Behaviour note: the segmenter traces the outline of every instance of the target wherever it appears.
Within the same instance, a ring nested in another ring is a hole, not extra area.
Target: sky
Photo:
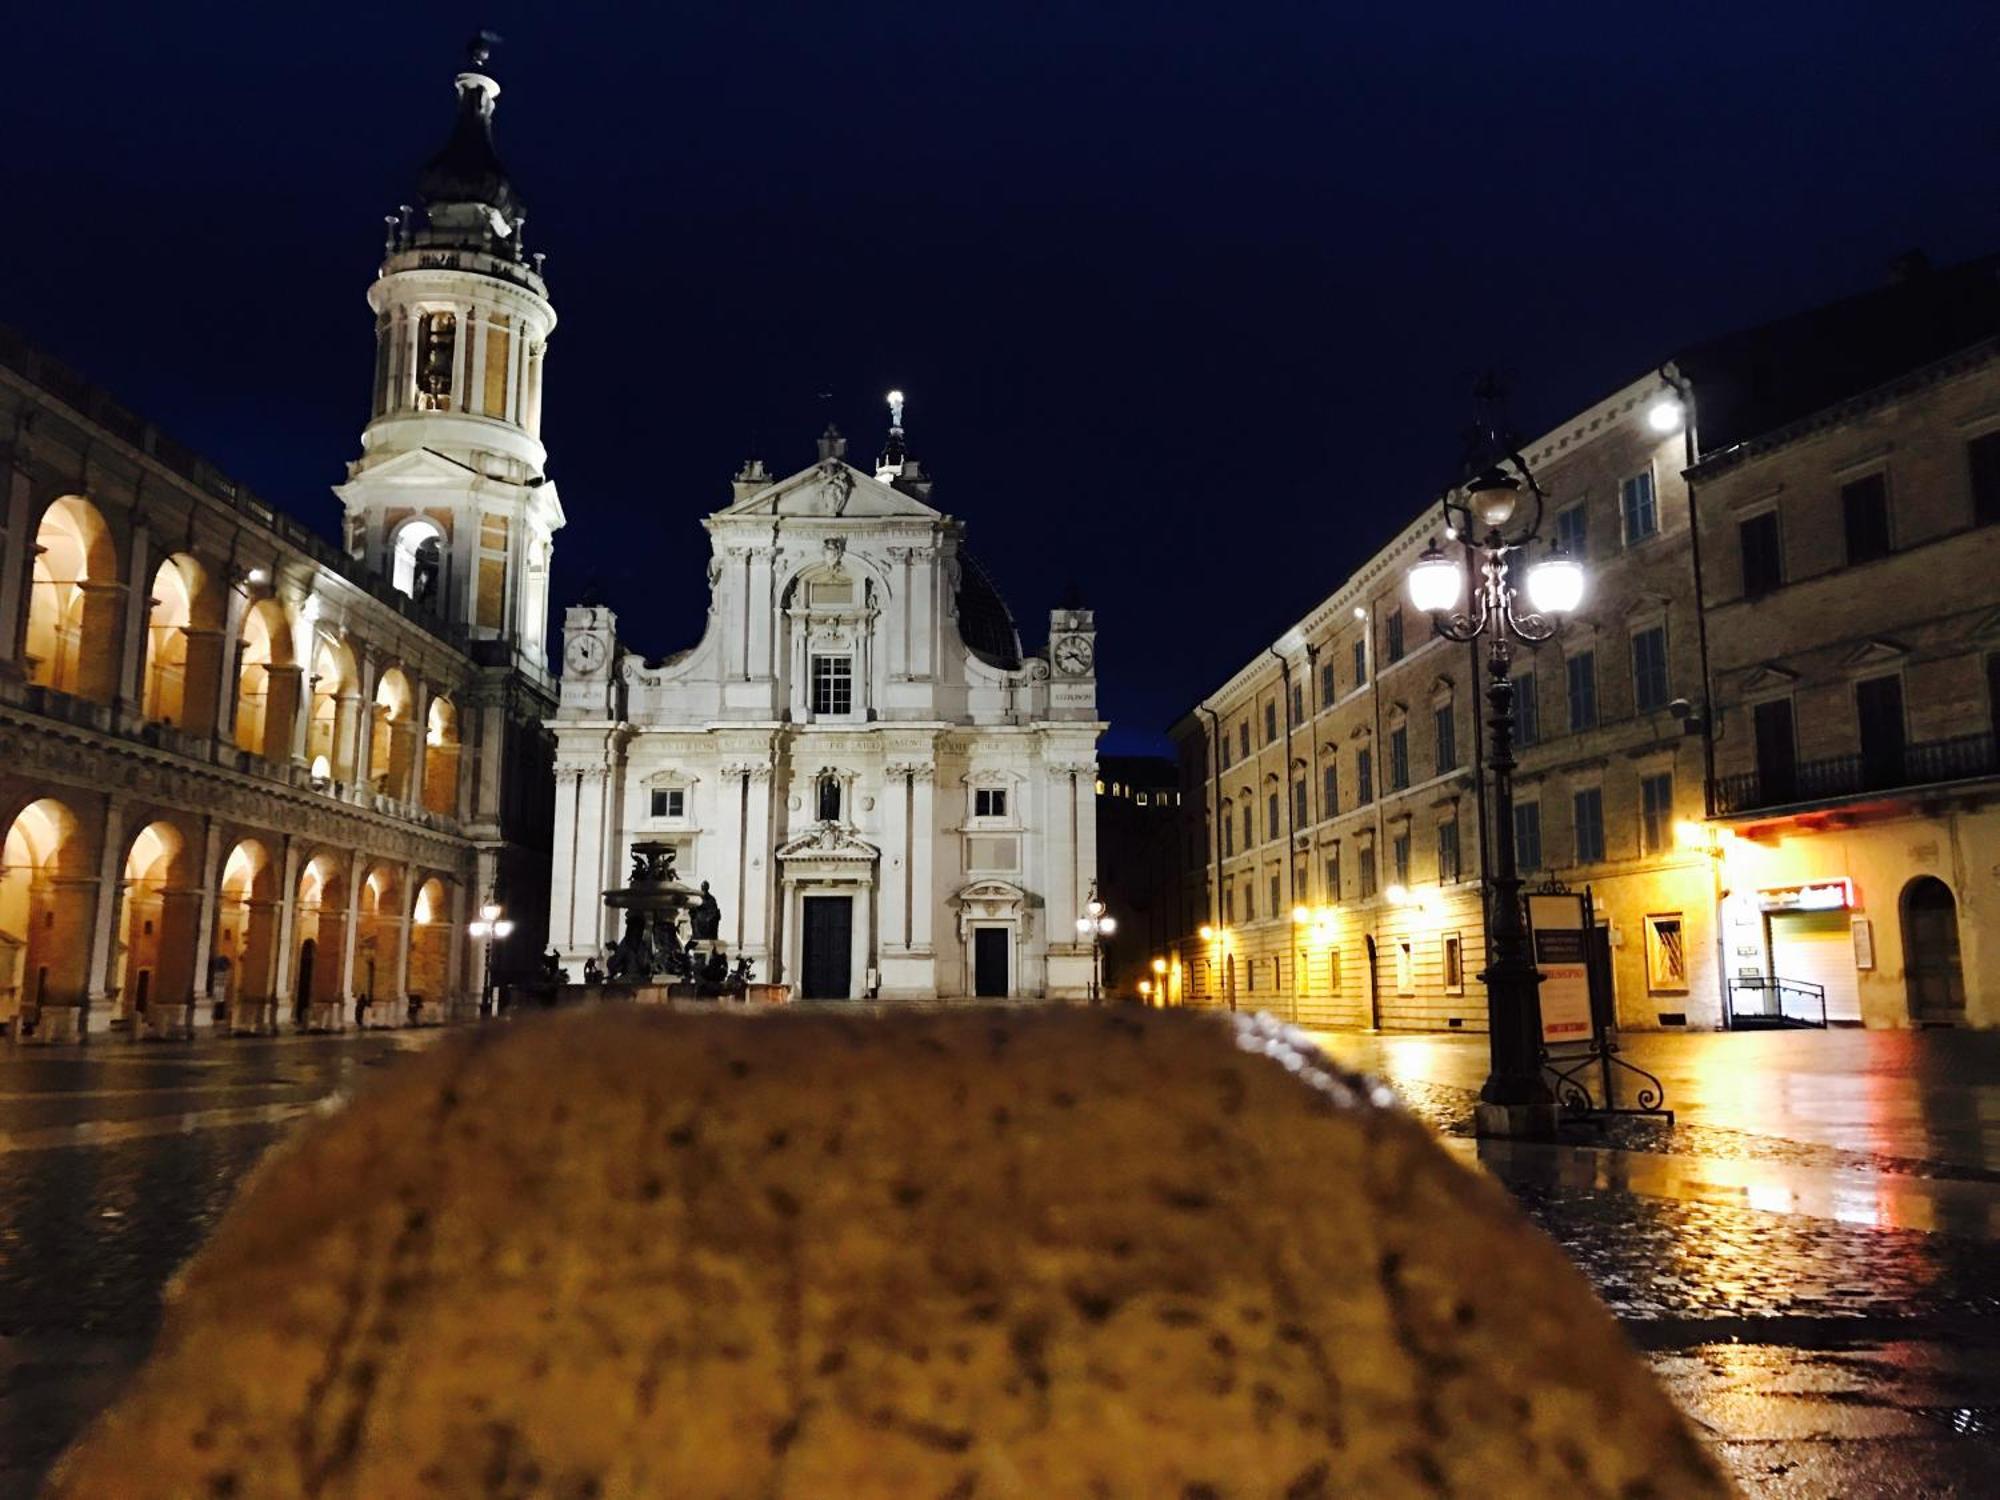
[[[1163,750],[1169,724],[1336,586],[1450,479],[1480,371],[1503,374],[1516,427],[1532,436],[1703,337],[1880,283],[1896,254],[1920,246],[1941,262],[2000,248],[2000,114],[1990,106],[2000,8],[1975,4],[1464,5],[1013,3],[734,4],[33,6],[13,13],[0,107],[0,315],[140,413],[331,538],[370,393],[372,321],[364,300],[391,213],[447,133],[464,39],[479,25],[500,32],[498,146],[523,197],[560,319],[549,356],[544,434],[569,523],[556,539],[556,608],[596,587],[631,647],[656,656],[693,645],[706,618],[704,515],[727,503],[730,473],[753,453],[782,475],[810,464],[817,430],[835,420],[864,466],[879,449],[887,389],[907,392],[909,438],[1035,650],[1071,587],[1097,610],[1106,752]]]

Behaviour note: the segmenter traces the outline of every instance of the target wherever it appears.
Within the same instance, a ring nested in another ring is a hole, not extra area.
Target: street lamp
[[[1096,882],[1093,878],[1083,915],[1077,919],[1078,934],[1090,936],[1092,946],[1093,968],[1088,999],[1094,1004],[1099,1001],[1101,988],[1101,960],[1103,939],[1115,932],[1117,925],[1116,919],[1108,914],[1105,904],[1099,897]]]
[[[509,936],[514,928],[514,922],[504,916],[502,905],[490,899],[481,907],[479,917],[468,924],[468,934],[484,943],[483,978],[478,1012],[483,1018],[492,1014],[492,964],[494,943]]]
[[[1554,549],[1521,569],[1542,522],[1545,498],[1525,460],[1496,441],[1503,452],[1464,485],[1462,499],[1447,493],[1441,503],[1448,537],[1464,541],[1464,559],[1451,557],[1433,541],[1408,573],[1409,598],[1445,638],[1465,643],[1486,637],[1491,738],[1487,769],[1491,782],[1494,862],[1487,890],[1487,968],[1481,976],[1488,993],[1490,1070],[1480,1094],[1478,1129],[1482,1135],[1548,1135],[1554,1131],[1554,1097],[1541,1077],[1540,977],[1529,952],[1520,897],[1512,790],[1514,710],[1510,669],[1514,643],[1535,644],[1552,638],[1583,597],[1585,580],[1581,564]],[[1533,503],[1531,513],[1517,520],[1524,484]]]

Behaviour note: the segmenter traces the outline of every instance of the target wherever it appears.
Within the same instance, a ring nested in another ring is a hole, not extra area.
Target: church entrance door
[[[976,997],[1004,998],[1010,993],[1009,978],[1009,950],[1011,939],[1010,929],[1000,927],[979,927],[973,929],[974,947],[974,988]]]
[[[804,999],[847,999],[851,996],[852,898],[845,896],[807,896],[803,898],[803,994]]]

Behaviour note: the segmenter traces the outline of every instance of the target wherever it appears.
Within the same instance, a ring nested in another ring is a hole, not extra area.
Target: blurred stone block
[[[135,1493],[177,1496],[922,1497],[1715,1496],[1729,1491],[1582,1278],[1489,1181],[1450,1162],[1421,1128],[1274,1024],[1140,1011],[771,1012],[699,1015],[605,1008],[460,1035],[402,1064],[343,1112],[304,1130],[266,1162],[173,1290],[159,1347],[128,1393],[63,1462],[50,1493],[67,1500]]]

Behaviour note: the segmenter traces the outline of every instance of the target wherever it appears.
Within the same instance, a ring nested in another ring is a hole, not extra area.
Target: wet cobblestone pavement
[[[1331,1038],[1336,1056],[1366,1053],[1459,1158],[1494,1173],[1584,1271],[1747,1492],[1757,1496],[2000,1496],[2000,1150],[2000,1107],[1978,1068],[1917,1098],[1939,1129],[1933,1150],[1914,1115],[1882,1128],[1813,1117],[1799,1088],[1789,1110],[1764,1123],[1743,1103],[1690,1101],[1676,1126],[1630,1121],[1566,1147],[1477,1146],[1465,1136],[1472,1089],[1450,1074],[1478,1052]],[[212,1226],[246,1171],[300,1116],[423,1039],[367,1038],[201,1045],[177,1051],[101,1048],[89,1056],[0,1054],[0,1499],[30,1495],[47,1464],[140,1360],[158,1322],[161,1287]],[[1668,1038],[1694,1055],[1718,1038]]]

